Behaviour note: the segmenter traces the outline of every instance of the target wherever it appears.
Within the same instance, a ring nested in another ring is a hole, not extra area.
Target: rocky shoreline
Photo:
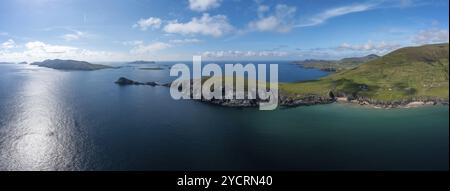
[[[392,108],[412,108],[425,106],[440,105],[448,105],[450,101],[442,99],[422,98],[418,98],[403,100],[385,101],[381,101],[372,99],[364,98],[349,99],[340,97],[336,99],[338,103],[342,103],[355,104],[363,106],[367,106],[375,108],[383,108],[387,109]],[[343,99],[348,99],[346,100]]]
[[[377,108],[409,108],[441,104],[445,106],[449,104],[448,100],[440,99],[433,99],[427,98],[402,100],[386,101],[382,101],[361,97],[335,97],[331,91],[330,96],[326,97],[314,95],[305,96],[297,95],[287,95],[280,91],[278,98],[278,105],[285,107],[310,106],[314,105],[335,103],[352,104]],[[257,99],[204,99],[203,97],[199,101],[210,104],[226,107],[246,108],[251,107],[258,107],[260,102],[267,102],[267,100]],[[148,82],[144,83],[131,80],[121,76],[115,83],[121,86],[134,85],[142,85],[170,87],[171,83]]]
[[[311,96],[295,98],[284,96],[280,96],[278,106],[288,107],[307,106],[317,105],[337,103],[358,105],[363,106],[368,106],[368,107],[385,109],[394,108],[412,108],[425,106],[442,105],[449,105],[448,100],[441,100],[437,99],[433,100],[432,99],[422,100],[400,101],[402,102],[383,102],[381,101],[371,102],[367,100],[361,99],[346,101],[341,101],[336,98],[326,98],[318,96]],[[229,107],[258,107],[260,100],[223,100],[207,100],[203,99],[200,101],[217,105]]]

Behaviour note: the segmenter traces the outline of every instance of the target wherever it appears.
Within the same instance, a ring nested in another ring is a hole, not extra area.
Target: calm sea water
[[[0,65],[0,170],[326,170],[341,169],[380,170],[448,170],[449,118],[449,107],[439,106],[410,109],[396,109],[386,110],[336,104],[265,111],[217,107],[193,101],[176,101],[171,99],[167,88],[161,87],[139,86],[120,87],[112,83],[121,76],[141,81],[170,81],[167,70],[139,70],[135,66],[89,72],[61,71],[25,65]],[[280,63],[280,81],[298,81],[318,78],[328,74],[320,71],[302,69],[287,63]]]

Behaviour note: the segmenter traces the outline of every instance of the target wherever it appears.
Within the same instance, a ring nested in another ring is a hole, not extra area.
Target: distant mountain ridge
[[[319,69],[325,71],[329,71],[333,72],[351,69],[357,67],[357,66],[365,63],[379,58],[379,56],[374,54],[371,54],[366,56],[360,57],[355,57],[345,58],[338,60],[320,60],[310,59],[302,61],[299,61],[293,62],[305,68],[312,68]]]
[[[26,62],[16,62],[18,63],[12,62],[0,62],[0,64],[29,64]]]
[[[344,58],[339,61],[341,62],[353,62],[364,63],[381,57],[375,54],[371,54],[366,56],[360,57],[356,57]]]

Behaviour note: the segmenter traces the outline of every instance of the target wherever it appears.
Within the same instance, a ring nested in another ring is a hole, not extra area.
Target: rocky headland
[[[353,104],[365,106],[369,106],[375,108],[407,108],[441,104],[444,105],[448,105],[448,100],[442,99],[421,98],[387,101],[383,101],[362,97],[338,97],[333,95],[339,95],[330,91],[328,96],[307,95],[309,96],[287,94],[280,90],[278,97],[278,105],[286,107],[309,106],[313,105],[337,103],[349,104]],[[253,99],[205,99],[203,96],[199,101],[219,106],[243,108],[248,107],[258,107],[260,102],[267,102],[267,100],[257,98]],[[172,83],[146,82],[139,82],[121,76],[115,83],[121,86],[136,85],[145,85],[154,87],[157,86],[170,87]],[[192,79],[191,82],[191,93],[192,89]],[[233,95],[237,95],[235,91]],[[192,93],[190,97],[193,97]]]

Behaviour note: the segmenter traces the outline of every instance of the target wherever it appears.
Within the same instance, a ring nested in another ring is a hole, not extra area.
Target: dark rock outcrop
[[[120,77],[115,83],[119,85],[124,85],[122,86],[129,85],[143,85],[143,83],[138,82],[128,79],[124,77]]]
[[[133,85],[142,85],[155,86],[159,86],[170,87],[170,83],[166,83],[150,82],[143,83],[141,82],[134,81],[124,77],[120,77],[115,83],[122,86]]]

